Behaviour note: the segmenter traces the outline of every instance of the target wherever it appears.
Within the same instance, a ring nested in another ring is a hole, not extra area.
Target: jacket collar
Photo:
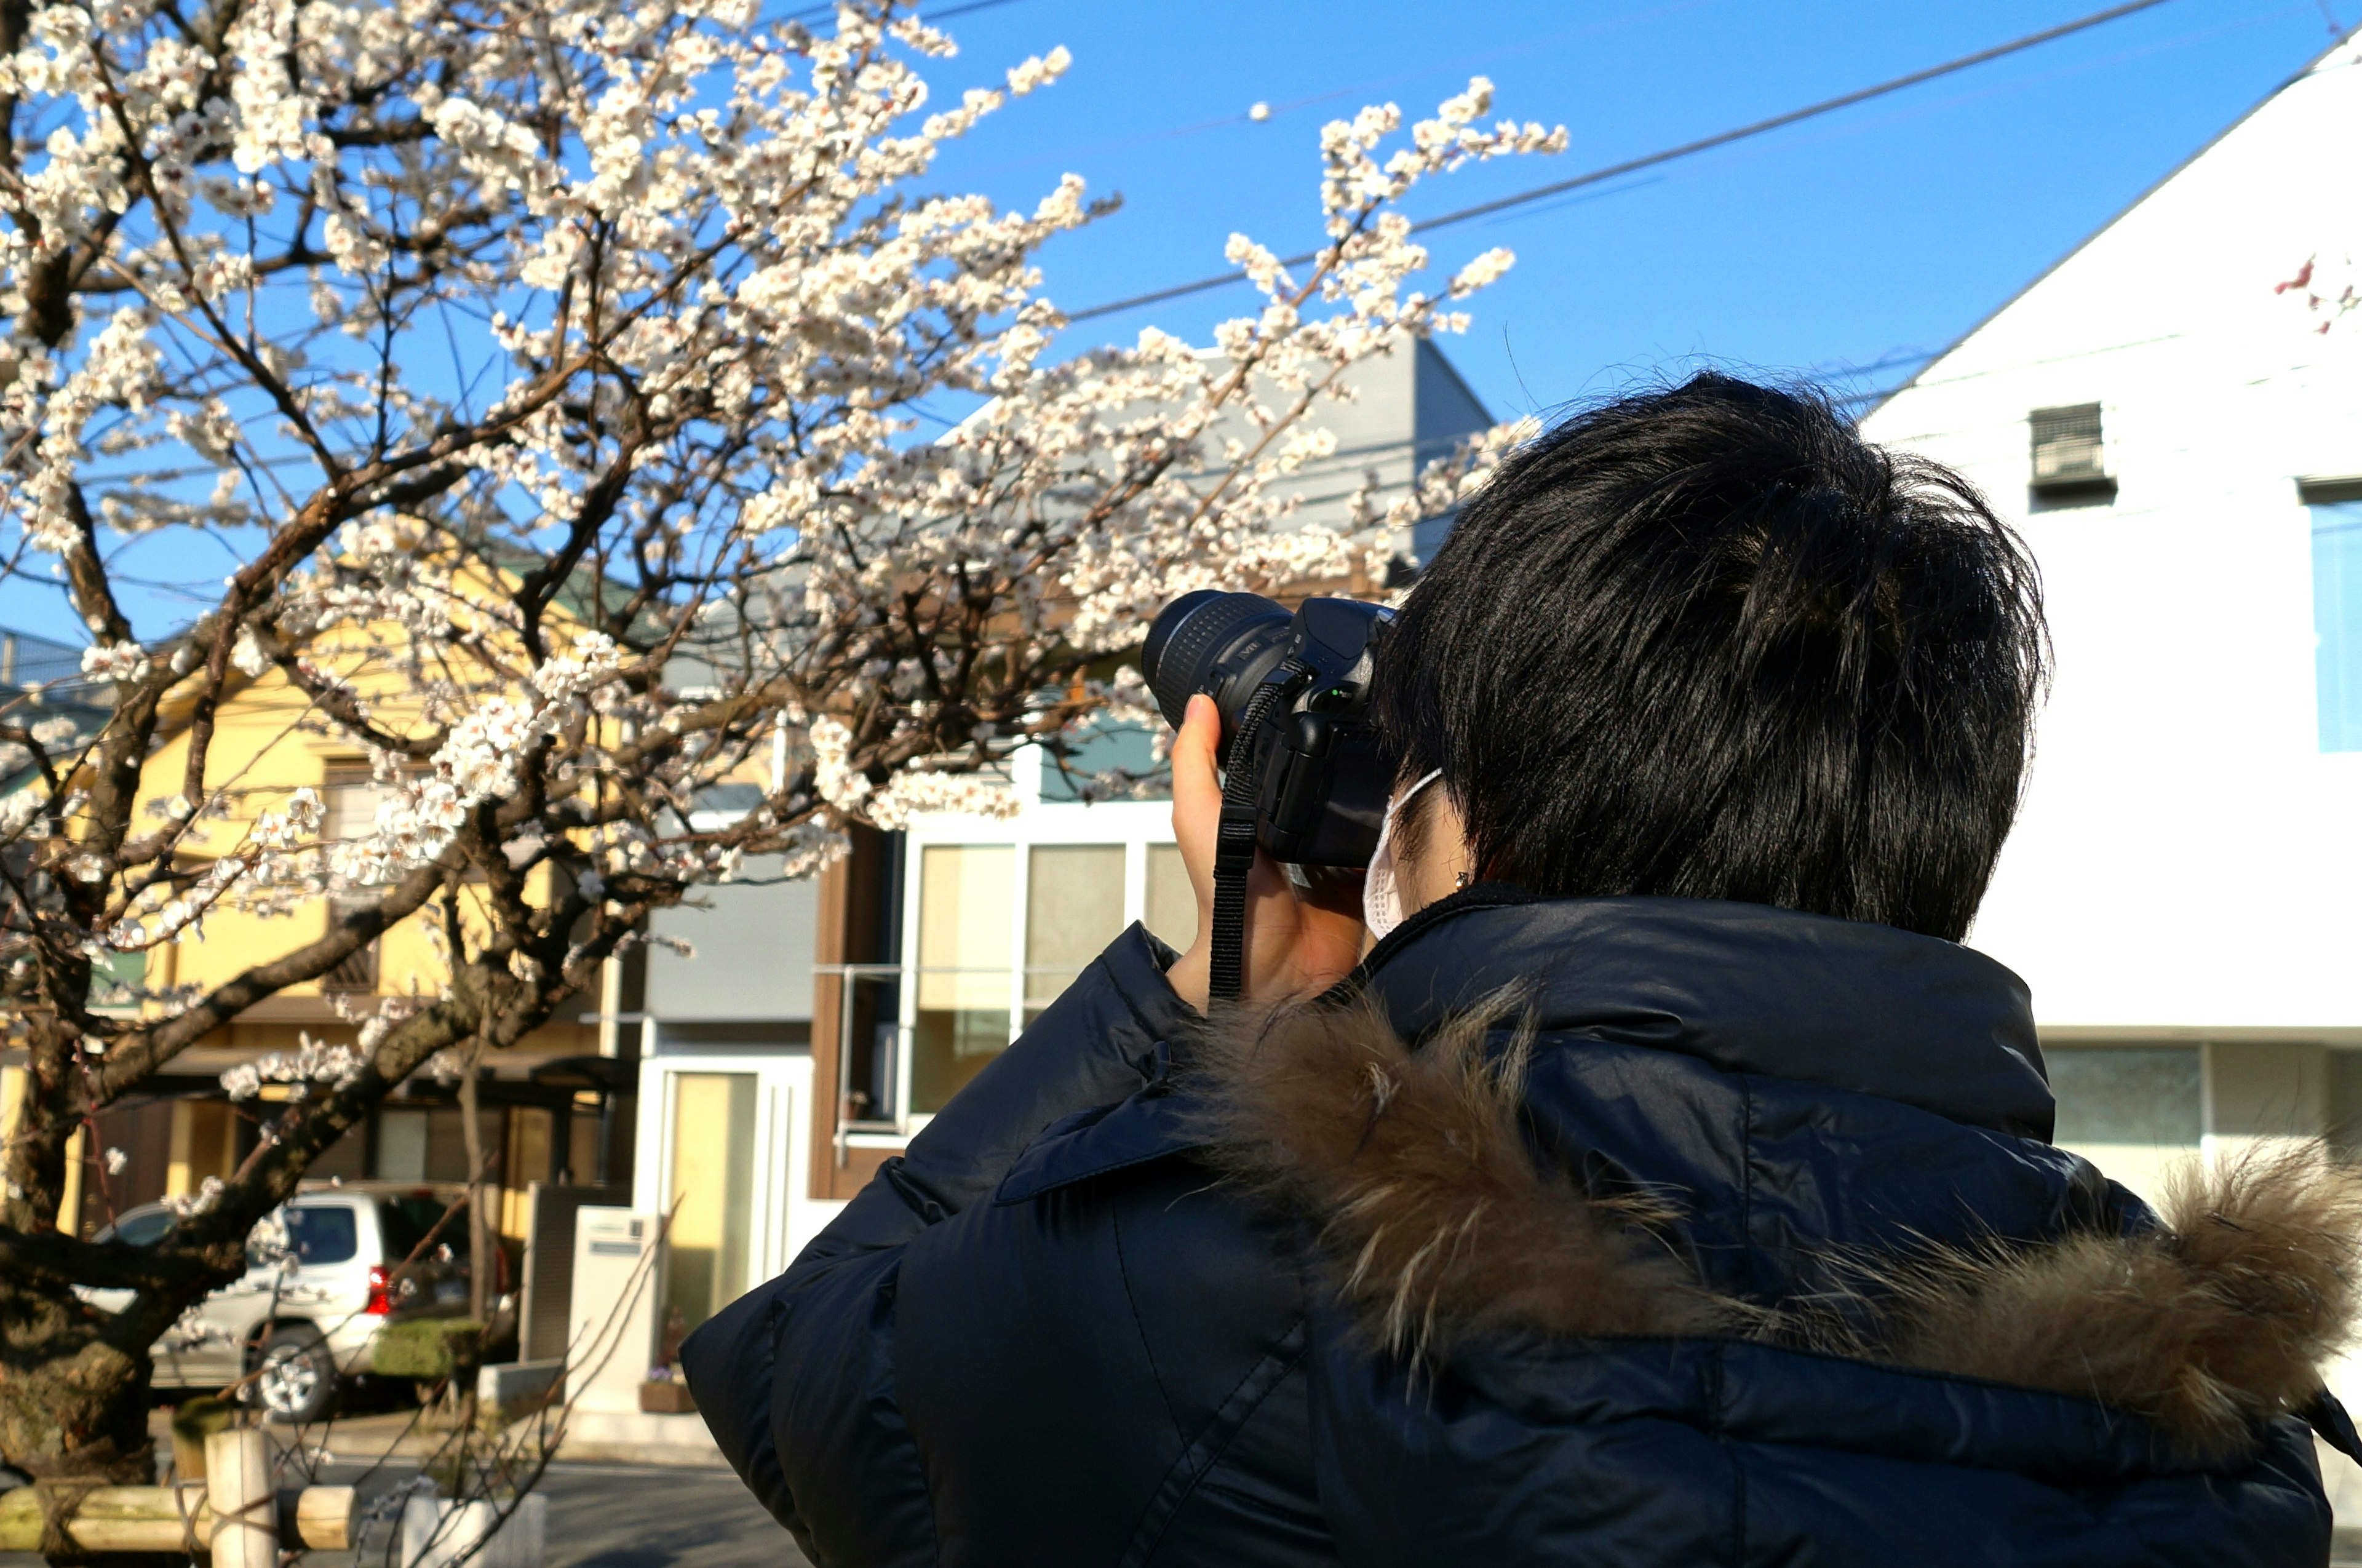
[[[1656,898],[1540,899],[1505,884],[1483,884],[1437,902],[1392,933],[1325,1001],[1364,996],[1378,1004],[1401,1035],[1415,1041],[1506,988],[1517,987],[1544,1032],[1669,1050],[1702,1058],[1727,1072],[1762,1074],[1880,1096],[1968,1124],[2048,1141],[2055,1119],[2025,982],[2004,966],[1960,944],[1884,927],[1742,902]]]

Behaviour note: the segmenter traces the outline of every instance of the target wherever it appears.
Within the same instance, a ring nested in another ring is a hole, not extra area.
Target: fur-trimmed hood
[[[2261,1419],[2303,1408],[2322,1392],[2321,1366],[2352,1339],[2359,1306],[2353,1265],[2362,1222],[2362,1177],[2315,1143],[2298,1143],[2176,1181],[2155,1224],[2135,1204],[2117,1231],[2074,1223],[2034,1239],[1969,1229],[1874,1253],[1832,1247],[1812,1262],[1823,1287],[1805,1297],[1762,1298],[1705,1283],[1681,1242],[1693,1197],[1675,1184],[1620,1181],[1602,1192],[1580,1172],[1538,1155],[1525,1095],[1537,1052],[1583,1051],[1584,1043],[1538,1033],[1529,986],[1442,1017],[1413,1047],[1374,997],[1231,1015],[1207,1030],[1189,1075],[1206,1154],[1228,1178],[1280,1200],[1314,1220],[1339,1291],[1374,1337],[1399,1354],[1443,1353],[1459,1336],[1512,1328],[1567,1337],[1704,1336],[1768,1341],[1893,1365],[2094,1398],[2148,1419],[2190,1454],[2220,1459],[2246,1452]]]

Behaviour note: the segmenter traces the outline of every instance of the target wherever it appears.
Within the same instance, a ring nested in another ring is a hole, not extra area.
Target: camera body
[[[1393,612],[1382,606],[1340,598],[1308,598],[1295,612],[1259,595],[1203,589],[1176,600],[1158,614],[1142,650],[1142,670],[1165,718],[1178,727],[1190,697],[1203,691],[1213,698],[1223,717],[1222,756],[1229,769],[1248,767],[1256,784],[1255,842],[1276,860],[1308,867],[1365,867],[1374,852],[1393,782],[1370,711],[1370,690],[1378,648]]]

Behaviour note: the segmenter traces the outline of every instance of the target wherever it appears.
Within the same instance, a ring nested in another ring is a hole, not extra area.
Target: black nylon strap
[[[1209,993],[1211,1001],[1237,1000],[1243,995],[1247,885],[1256,849],[1255,824],[1257,796],[1254,742],[1266,714],[1279,702],[1291,698],[1311,668],[1291,659],[1256,690],[1242,714],[1227,762],[1216,849]]]

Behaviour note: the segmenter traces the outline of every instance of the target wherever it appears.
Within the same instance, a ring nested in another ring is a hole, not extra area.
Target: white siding
[[[2347,1043],[2362,1042],[2362,756],[2320,751],[2316,726],[2310,525],[2295,480],[2362,472],[2362,315],[2324,337],[2301,305],[2273,289],[2312,255],[2362,257],[2362,188],[2338,174],[2338,151],[2362,137],[2362,72],[2348,44],[2298,79],[1962,341],[1865,422],[1871,437],[1959,467],[2022,529],[2044,572],[2057,668],[2025,811],[1970,941],[2027,977],[2046,1032],[2187,1038],[2293,1033]],[[2036,511],[2028,493],[2030,410],[2097,401],[2103,404],[2109,469],[2121,485],[2113,503]]]

